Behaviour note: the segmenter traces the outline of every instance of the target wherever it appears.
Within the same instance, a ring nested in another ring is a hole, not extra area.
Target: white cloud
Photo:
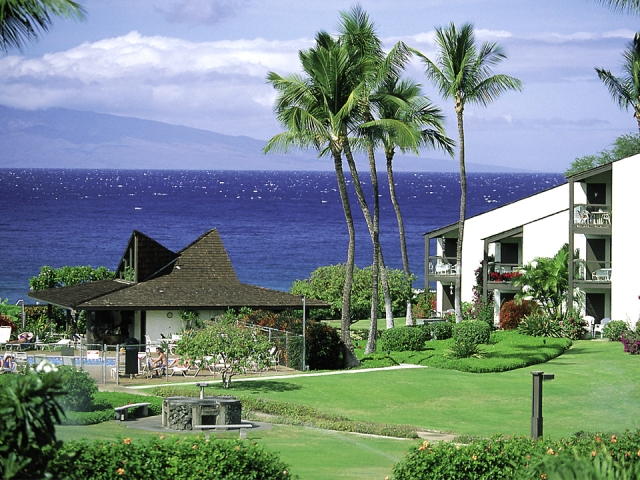
[[[210,25],[218,23],[224,19],[236,16],[249,2],[249,0],[183,0],[174,3],[167,8],[156,8],[157,11],[162,14],[169,23],[183,23],[195,25]]]

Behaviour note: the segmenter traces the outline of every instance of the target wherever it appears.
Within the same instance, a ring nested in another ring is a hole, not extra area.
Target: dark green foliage
[[[98,442],[74,441],[65,443],[54,460],[50,462],[49,472],[55,478],[104,480],[123,477],[141,480],[167,478],[182,480],[217,478],[236,479],[258,479],[293,478],[288,467],[277,456],[266,451],[252,442],[245,442],[238,440],[207,440],[201,436],[179,440],[155,438],[145,441],[132,441],[126,438],[116,442]]]
[[[504,303],[501,307],[499,316],[500,320],[500,328],[504,330],[516,329],[521,321],[525,316],[529,315],[537,310],[537,305],[533,302],[523,299],[521,303],[517,303],[511,300]]]
[[[147,402],[152,404],[148,407],[149,415],[160,415],[162,411],[162,398],[154,396],[142,395],[119,392],[98,392],[93,395],[93,403],[89,411],[83,412],[79,412],[67,411],[63,423],[67,425],[89,425],[111,420],[114,418],[114,407],[124,406],[129,403],[138,403]],[[135,416],[135,411],[132,412]]]
[[[392,329],[388,329],[383,332],[381,338],[380,348],[384,351],[390,350],[395,351],[419,351],[424,349],[425,342],[429,341],[431,337],[431,330],[420,326],[401,326]]]
[[[487,323],[485,322],[474,320],[468,320],[455,324],[453,327],[453,333],[452,337],[455,342],[460,342],[480,344],[486,344],[490,342],[491,330]]]
[[[528,335],[542,337],[554,337],[558,338],[563,336],[563,327],[558,320],[550,318],[549,316],[542,314],[530,314],[522,319],[517,328],[518,333],[525,335]]]
[[[603,335],[611,341],[620,341],[622,335],[625,331],[629,329],[628,325],[625,321],[619,320],[614,320],[607,322],[603,328]]]
[[[615,478],[634,479],[640,467],[640,433],[636,431],[622,434],[577,434],[566,439],[552,440],[544,437],[536,441],[528,437],[507,438],[500,436],[472,441],[467,445],[457,445],[447,442],[432,444],[424,442],[414,446],[408,453],[405,459],[394,466],[393,475],[395,479],[415,478],[457,480],[533,478],[564,479],[596,479]],[[603,470],[610,472],[609,476],[602,475]]]
[[[638,134],[630,133],[621,135],[614,141],[613,146],[610,150],[604,150],[594,155],[589,155],[577,158],[573,161],[571,165],[563,175],[570,176],[596,167],[602,165],[640,153],[640,137]]]
[[[341,315],[343,288],[345,280],[345,264],[323,266],[313,271],[309,279],[297,280],[291,286],[290,293],[296,295],[303,295],[307,297],[326,301],[331,304],[330,310],[311,310],[311,318],[318,319],[339,319]],[[351,317],[354,321],[370,317],[372,284],[372,272],[371,267],[360,269],[355,266],[351,302]],[[409,289],[409,280],[401,270],[388,269],[387,272],[394,316],[403,316],[406,311],[407,297]],[[382,289],[380,289],[380,305],[384,305]]]
[[[569,312],[567,316],[563,322],[562,333],[563,336],[572,340],[577,340],[583,338],[586,332],[585,328],[586,322],[579,316],[578,312]]]
[[[445,340],[451,338],[453,334],[453,328],[454,324],[447,322],[439,322],[432,325],[432,335],[433,339],[440,340]]]
[[[22,479],[43,478],[48,462],[54,456],[54,451],[60,444],[55,437],[55,425],[59,423],[64,414],[57,400],[64,394],[60,374],[48,364],[44,371],[36,372],[29,369],[25,375],[7,375],[0,390],[0,475],[4,478],[18,478]]]
[[[91,378],[87,372],[70,367],[59,367],[62,377],[62,387],[66,394],[58,400],[63,409],[78,412],[86,412],[92,410],[93,401],[93,397],[98,391],[95,380]]]
[[[479,358],[483,358],[483,353],[479,345],[479,344],[471,342],[465,341],[455,341],[451,343],[451,348],[449,354],[450,357],[456,359],[461,359],[473,357]]]
[[[37,276],[30,278],[29,283],[32,290],[42,290],[48,288],[67,286],[101,280],[113,280],[115,272],[110,270],[103,266],[99,267],[95,269],[90,266],[77,266],[75,267],[67,266],[55,269],[44,265]]]
[[[336,329],[322,322],[312,322],[307,328],[306,352],[307,356],[307,361],[310,370],[332,370],[341,368],[343,363],[342,354],[342,342]]]

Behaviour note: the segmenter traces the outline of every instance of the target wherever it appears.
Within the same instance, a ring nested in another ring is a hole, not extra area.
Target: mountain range
[[[231,136],[204,130],[129,117],[59,108],[40,110],[20,110],[0,105],[0,168],[51,168],[126,169],[235,170],[290,170],[325,171],[333,169],[333,162],[328,158],[318,158],[313,152],[299,152],[288,154],[262,154],[266,141],[244,136]],[[458,163],[454,160],[443,160],[405,155],[393,164],[397,171],[423,171],[458,172]],[[523,172],[523,170],[480,164],[467,163],[468,172]],[[362,168],[366,168],[366,159],[362,158],[357,161]]]

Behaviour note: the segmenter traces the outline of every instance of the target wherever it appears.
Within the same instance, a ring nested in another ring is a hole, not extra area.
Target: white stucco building
[[[496,299],[496,312],[503,302],[512,298],[517,291],[509,280],[510,273],[537,257],[551,257],[567,242],[571,251],[578,249],[580,258],[570,261],[570,291],[578,287],[585,295],[585,313],[594,317],[597,322],[606,317],[634,324],[640,317],[640,283],[637,279],[640,268],[638,209],[640,202],[640,190],[635,184],[640,175],[640,154],[569,177],[567,183],[467,219],[462,252],[462,301],[472,301],[477,269],[482,266],[484,292],[493,291]],[[431,282],[436,282],[438,312],[453,308],[458,223],[425,233],[425,287]]]

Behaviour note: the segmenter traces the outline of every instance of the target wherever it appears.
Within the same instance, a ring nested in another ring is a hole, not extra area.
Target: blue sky
[[[0,104],[16,108],[33,109],[60,107],[142,118],[266,140],[281,130],[271,110],[275,94],[264,78],[269,70],[284,74],[298,71],[297,51],[309,47],[317,30],[335,32],[340,10],[348,10],[354,3],[325,0],[321,2],[253,0],[80,0],[88,12],[85,23],[57,19],[51,31],[43,35],[39,42],[0,57]],[[475,25],[478,41],[498,41],[509,57],[495,69],[523,80],[524,92],[505,94],[487,108],[471,106],[466,108],[467,161],[549,172],[563,171],[575,157],[606,149],[617,136],[638,129],[631,112],[620,111],[596,75],[594,66],[608,68],[619,76],[622,51],[640,25],[638,16],[613,12],[592,0],[423,0],[395,1],[360,1],[378,28],[378,33],[388,47],[400,39],[432,58],[434,27],[469,22]],[[441,100],[424,76],[422,66],[416,60],[406,73],[424,84],[425,90],[446,113],[449,136],[457,136],[452,102]],[[439,153],[426,151],[424,157],[443,158]]]

